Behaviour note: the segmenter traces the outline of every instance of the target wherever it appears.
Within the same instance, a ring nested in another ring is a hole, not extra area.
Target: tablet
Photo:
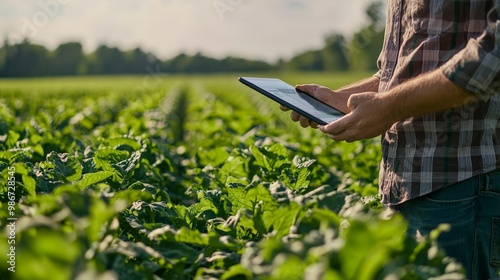
[[[295,87],[279,79],[271,78],[240,77],[239,81],[284,106],[321,125],[325,125],[344,116],[345,114],[334,108],[322,102],[303,92],[296,90]]]

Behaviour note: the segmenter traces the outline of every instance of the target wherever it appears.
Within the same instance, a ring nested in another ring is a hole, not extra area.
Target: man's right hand
[[[344,113],[348,113],[350,110],[347,106],[347,100],[344,100],[343,95],[339,94],[335,94],[336,92],[326,87],[320,85],[314,84],[304,84],[302,85],[297,85],[296,89],[301,91],[312,96],[317,99],[331,106],[336,108]],[[318,124],[301,115],[294,111],[292,111],[290,115],[291,119],[295,122],[299,122],[302,127],[311,127],[315,129],[318,128]],[[289,111],[290,109],[280,104],[280,109],[284,111]]]

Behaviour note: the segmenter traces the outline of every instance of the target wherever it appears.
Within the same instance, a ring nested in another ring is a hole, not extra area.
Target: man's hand
[[[394,109],[390,100],[387,96],[382,95],[375,92],[366,92],[364,93],[352,94],[348,100],[347,105],[350,110],[350,113],[338,120],[324,126],[319,126],[320,130],[328,135],[332,139],[336,141],[343,141],[352,142],[358,140],[372,138],[380,135],[390,128],[394,123],[398,121],[398,117],[394,113]]]
[[[299,122],[302,127],[318,128],[332,139],[338,141],[343,141],[352,142],[358,140],[372,138],[380,135],[388,129],[397,121],[397,117],[393,113],[394,111],[389,104],[390,100],[375,92],[356,93],[347,95],[332,90],[326,87],[314,84],[296,86],[297,89],[306,93],[338,109],[347,114],[347,115],[327,125],[321,126],[296,112],[292,111],[290,116],[293,121]],[[287,111],[290,109],[280,105],[280,110]]]
[[[336,108],[345,113],[350,111],[346,105],[347,101],[347,97],[332,90],[326,87],[314,84],[306,84],[304,85],[297,85],[296,89],[306,93],[323,102],[331,106]],[[305,128],[309,126],[316,129],[319,125],[294,111],[292,111],[290,115],[291,119],[296,122],[299,122],[301,126]],[[289,111],[290,109],[284,106],[280,105],[280,109],[284,111]]]

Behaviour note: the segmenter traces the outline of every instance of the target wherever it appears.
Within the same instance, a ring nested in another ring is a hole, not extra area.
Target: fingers
[[[320,131],[321,131],[326,134],[330,138],[336,141],[341,141],[346,140],[346,135],[344,135],[346,130],[346,129],[341,127],[334,122],[324,126],[319,126]]]
[[[326,134],[331,139],[335,141],[342,141],[351,142],[361,139],[358,137],[360,133],[352,129],[355,125],[354,117],[350,113],[342,118],[323,126],[319,126],[320,131]]]
[[[291,119],[295,122],[299,122],[299,123],[303,128],[310,127],[315,129],[319,127],[319,126],[316,122],[312,121],[305,117],[301,115],[294,111],[293,110],[290,114]]]
[[[304,128],[308,127],[310,125],[310,121],[309,119],[305,117],[300,115],[299,120],[300,125]]]
[[[343,120],[349,117],[345,117],[326,125],[322,126],[319,127],[321,131],[329,135],[339,135],[344,132],[347,128],[347,127],[344,123],[346,122]]]
[[[346,133],[342,132],[344,133],[336,134],[327,134],[328,137],[333,140],[337,142],[341,142],[344,141],[349,143],[361,140],[361,138],[355,137]]]
[[[301,116],[300,115],[299,122],[300,124],[303,128],[310,127],[314,129],[317,129],[319,126],[316,122],[312,121],[305,117]]]
[[[295,122],[299,122],[300,125],[305,128],[310,127],[315,129],[319,127],[319,126],[316,122],[312,121],[296,112],[292,110],[290,114],[290,118]],[[318,89],[322,87],[321,86],[316,84],[301,84],[294,87],[298,90],[306,93],[312,96],[313,96],[317,95]],[[290,111],[290,109],[285,106],[281,105],[280,104],[280,109],[283,111]]]
[[[286,111],[284,112],[291,110],[289,108],[283,105],[281,105],[279,106],[282,111]]]
[[[338,142],[343,141],[350,143],[359,140],[359,139],[352,137],[348,135],[344,135],[342,132],[342,134],[334,135],[330,134],[326,135],[331,139]]]
[[[320,86],[316,84],[298,84],[300,85],[296,85],[295,88],[300,91],[304,92],[310,95],[314,96],[316,92]]]
[[[291,119],[295,122],[300,122],[302,127],[303,126],[305,127],[309,126],[315,129],[317,129],[319,126],[316,122],[309,120],[306,118],[301,116],[301,115],[294,111],[293,110],[290,114]],[[289,111],[292,110],[282,105],[280,105],[280,109],[283,111]]]

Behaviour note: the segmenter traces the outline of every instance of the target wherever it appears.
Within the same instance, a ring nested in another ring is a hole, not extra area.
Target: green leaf
[[[81,180],[76,184],[79,189],[83,189],[95,184],[101,182],[115,174],[115,172],[109,171],[100,171],[98,172],[85,174]]]
[[[106,146],[108,146],[116,150],[119,150],[123,148],[129,146],[132,151],[136,151],[140,149],[141,148],[141,144],[136,140],[130,138],[122,137],[115,137],[117,138],[112,138],[108,139],[104,142]]]
[[[32,146],[33,151],[39,155],[42,156],[45,154],[44,151],[43,147],[40,145],[34,145],[36,146]]]
[[[297,256],[293,255],[289,255],[287,258],[282,260],[283,262],[279,267],[271,272],[271,276],[275,279],[302,279],[304,275],[304,272],[307,266],[306,262]]]
[[[274,211],[266,213],[264,216],[264,220],[268,222],[272,221],[271,227],[276,231],[277,235],[281,237],[286,235],[290,233],[290,229],[292,225],[294,225],[297,218],[299,214],[302,209],[298,204],[292,202],[289,206],[282,206],[278,209]]]
[[[309,209],[306,214],[301,215],[299,219],[298,226],[298,233],[305,233],[309,232],[313,230],[325,230],[333,228],[339,229],[341,222],[341,218],[336,213],[331,211],[327,209],[317,208]]]
[[[31,196],[36,196],[36,181],[31,176],[22,174],[22,179],[26,192]]]
[[[16,258],[22,259],[24,263],[29,263],[30,265],[24,269],[20,269],[17,265],[15,275],[12,279],[47,279],[48,276],[52,279],[71,279],[72,267],[83,251],[83,245],[81,241],[72,239],[60,232],[51,231],[40,227],[37,231],[32,231],[28,234],[23,235],[23,241],[19,245],[16,241]]]
[[[30,140],[32,144],[36,144],[40,143],[43,139],[44,138],[40,136],[40,135],[36,133],[32,133],[30,139]]]
[[[248,176],[247,163],[248,160],[238,156],[234,157],[230,156],[225,162],[221,168],[221,173],[227,175],[226,177],[230,176],[238,178],[243,178]]]
[[[311,172],[304,168],[299,171],[298,177],[293,189],[295,190],[306,189],[309,185],[310,181],[308,180],[309,174],[310,176]]]
[[[384,267],[392,251],[401,251],[405,237],[404,232],[405,224],[404,219],[400,216],[396,216],[389,220],[373,220],[364,222],[361,220],[356,220],[350,221],[350,225],[344,232],[346,244],[341,250],[339,257],[343,260],[342,271],[346,278],[351,279],[371,279],[375,278],[376,273]]]
[[[267,150],[277,156],[282,157],[287,157],[288,153],[288,151],[283,145],[279,143],[275,143]]]
[[[78,160],[71,156],[66,153],[61,154],[56,152],[52,152],[47,155],[47,161],[54,164],[54,176],[58,179],[64,182],[72,182],[78,180],[82,177],[83,167]]]
[[[269,171],[273,169],[272,168],[269,158],[262,152],[262,150],[255,146],[251,146],[250,149],[251,152],[255,158],[255,164],[264,168]]]
[[[206,165],[210,165],[214,167],[216,167],[223,164],[228,158],[230,154],[228,153],[226,148],[222,147],[217,147],[208,151],[200,149],[198,153],[197,152],[197,156],[200,160],[200,164],[204,166]]]
[[[283,164],[287,162],[287,151],[285,147],[278,143],[271,146],[262,147],[252,146],[250,148],[251,153],[255,156],[255,164],[262,167],[267,171],[271,171],[278,168]]]
[[[270,193],[268,189],[261,185],[256,186],[247,190],[243,187],[229,188],[228,191],[229,200],[232,206],[232,214],[234,214],[239,210],[243,208],[253,211],[256,205],[260,204],[263,211],[271,211],[277,208],[278,204]]]
[[[221,280],[239,280],[244,279],[248,280],[252,279],[252,273],[247,269],[240,264],[232,266],[222,275]]]
[[[179,230],[175,236],[175,240],[178,242],[185,243],[202,246],[208,246],[209,244],[209,239],[208,235],[204,234],[202,234],[197,230],[191,230],[187,228],[184,227]]]
[[[114,164],[117,164],[130,158],[130,153],[127,151],[116,150],[110,147],[106,147],[97,151],[94,156],[94,161],[96,165],[96,168],[100,168],[105,171],[112,171],[115,169],[111,166]]]
[[[16,132],[13,130],[9,130],[7,136],[7,138],[5,142],[8,148],[13,148],[15,147],[17,142],[20,138],[20,134]]]
[[[177,242],[173,241],[174,242],[165,242],[165,247],[161,247],[155,246],[162,255],[171,260],[171,262],[176,262],[180,263],[184,262],[190,264],[195,264],[201,252],[197,249],[193,248],[194,246],[187,244]]]
[[[103,234],[104,234],[103,230],[103,226],[105,226],[107,222],[111,220],[115,214],[122,209],[118,208],[118,209],[114,208],[119,205],[113,205],[114,207],[110,207],[102,201],[98,199],[93,199],[91,205],[87,205],[90,209],[90,213],[89,217],[90,219],[90,223],[88,227],[86,232],[88,237],[91,242],[95,242],[101,239]]]
[[[231,214],[236,214],[240,208],[251,208],[251,204],[250,202],[246,200],[246,192],[244,187],[238,187],[234,188],[229,188],[228,191],[229,202],[231,203]]]
[[[268,189],[262,185],[255,186],[257,187],[249,189],[245,196],[245,200],[247,203],[247,205],[251,205],[252,207],[247,209],[251,210],[258,204],[262,205],[261,207],[263,211],[271,211],[277,208],[278,204],[273,197]]]

